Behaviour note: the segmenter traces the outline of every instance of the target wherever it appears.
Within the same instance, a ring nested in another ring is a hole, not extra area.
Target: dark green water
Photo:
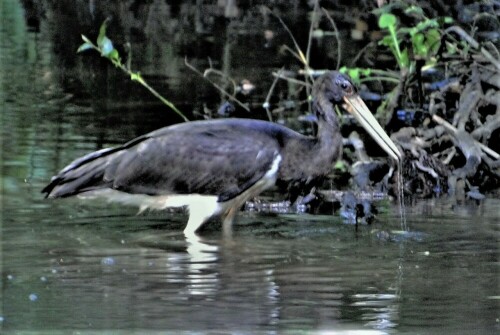
[[[124,333],[130,331],[137,333],[206,333],[210,331],[227,333],[414,334],[494,334],[500,329],[499,241],[500,199],[487,199],[479,203],[446,199],[414,201],[406,207],[407,232],[400,232],[401,222],[396,203],[380,203],[376,222],[355,232],[353,226],[344,224],[338,216],[242,214],[231,240],[223,239],[216,229],[210,230],[198,241],[186,241],[181,233],[187,217],[178,214],[152,213],[137,216],[135,209],[74,199],[47,202],[39,192],[54,173],[77,156],[130,138],[162,124],[153,112],[134,113],[130,104],[121,109],[111,95],[116,94],[112,80],[97,88],[81,87],[76,78],[88,75],[82,63],[68,65],[68,59],[79,57],[73,54],[60,56],[54,43],[54,22],[44,20],[39,33],[27,32],[22,9],[16,1],[9,0],[2,3],[1,12],[0,53],[2,149],[1,174],[1,284],[0,333]],[[173,93],[187,90],[179,80],[171,79]],[[109,94],[101,93],[108,86]]]

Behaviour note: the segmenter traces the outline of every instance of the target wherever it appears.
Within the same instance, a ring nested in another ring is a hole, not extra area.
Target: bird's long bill
[[[344,100],[347,105],[347,110],[356,118],[372,137],[386,152],[391,157],[398,162],[401,161],[402,156],[399,150],[372,114],[361,98],[357,94],[349,97],[344,97]]]

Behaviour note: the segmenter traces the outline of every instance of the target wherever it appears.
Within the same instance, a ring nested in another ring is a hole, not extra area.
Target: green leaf
[[[99,30],[99,34],[97,40],[97,44],[100,48],[102,46],[103,42],[106,37],[107,23],[109,20],[110,19],[106,19],[101,25]]]
[[[415,14],[422,18],[425,17],[424,13],[422,8],[418,6],[413,5],[404,10],[406,14]]]
[[[446,41],[446,45],[447,53],[452,54],[456,54],[458,53],[458,49],[456,45],[450,42]]]
[[[347,171],[347,167],[344,161],[342,160],[337,160],[334,165],[334,169],[337,170],[344,172]]]
[[[365,68],[367,69],[359,69],[361,70],[361,74],[366,77],[367,77],[371,76],[372,72],[373,71],[369,68]]]
[[[142,78],[139,72],[133,73],[135,72],[131,72],[130,74],[131,80],[136,81],[140,81],[138,82],[142,81]]]
[[[117,63],[117,64],[121,64],[121,59],[119,53],[116,49],[114,49],[109,53],[108,58],[109,58],[113,61]]]
[[[393,46],[394,42],[392,36],[386,35],[388,36],[384,36],[379,42],[379,45],[382,45],[390,47]]]
[[[454,22],[453,18],[449,17],[444,17],[443,20],[444,22],[441,24],[445,23],[446,24],[450,24],[454,23]]]
[[[353,81],[356,85],[360,84],[361,82],[362,77],[370,77],[372,72],[373,71],[369,68],[361,68],[357,67],[353,68],[349,68],[345,66],[343,66],[343,67],[339,69],[339,72],[346,74],[348,74]]]
[[[90,40],[90,39],[86,37],[86,36],[82,34],[81,36],[83,41],[89,44],[93,45],[93,44]]]
[[[412,42],[415,55],[422,56],[427,56],[427,54],[428,50],[426,45],[425,44],[425,38],[423,34],[422,33],[418,33],[412,36]]]
[[[89,49],[93,49],[94,47],[93,45],[86,42],[79,46],[78,50],[77,48],[77,53],[79,53]]]
[[[432,29],[427,32],[426,37],[426,45],[429,50],[432,54],[435,54],[439,49],[441,41],[441,35],[438,29]]]
[[[359,83],[360,77],[360,73],[359,68],[353,68],[349,70],[349,75],[351,78],[355,83]]]
[[[410,28],[406,27],[401,27],[398,29],[398,33],[401,35],[403,35],[407,34],[412,35],[417,32],[416,28],[414,27]]]
[[[439,27],[439,25],[436,19],[431,19],[423,21],[422,21],[417,24],[415,28],[417,28],[415,29],[421,32],[429,28],[435,28]]]
[[[101,41],[101,43],[99,46],[101,53],[101,55],[109,58],[114,49],[112,42],[108,37],[104,36]]]
[[[379,19],[378,24],[380,28],[384,28],[395,27],[397,22],[396,18],[393,14],[385,13],[381,15]]]

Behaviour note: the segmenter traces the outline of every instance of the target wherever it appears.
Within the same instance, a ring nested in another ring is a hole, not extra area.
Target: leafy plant
[[[339,69],[339,72],[347,74],[353,81],[357,85],[358,85],[366,81],[372,81],[377,80],[395,83],[395,84],[399,82],[399,75],[393,71],[389,71],[370,68],[361,68],[357,67],[351,68],[344,66]]]
[[[444,23],[450,23],[454,21],[449,17],[430,19],[425,16],[421,8],[414,6],[410,6],[405,11],[406,14],[410,14],[415,16],[420,20],[415,27],[399,27],[397,19],[392,13],[385,12],[380,15],[378,23],[379,27],[388,31],[388,34],[379,43],[389,48],[392,52],[399,66],[400,70],[408,70],[413,72],[414,62],[417,58],[424,59],[429,63],[436,54],[439,49],[441,41],[441,33],[439,29]],[[407,48],[402,48],[403,41],[410,40],[411,52],[413,59],[410,59],[410,50]]]
[[[380,42],[380,44],[387,46],[393,53],[400,68],[400,69],[409,68],[409,63],[408,52],[406,49],[402,52],[400,48],[400,44],[401,42],[398,38],[396,30],[397,28],[397,21],[396,17],[392,14],[388,13],[383,13],[380,17],[378,23],[379,27],[383,29],[387,29],[389,31],[389,35],[385,36]]]
[[[92,49],[97,51],[104,57],[111,61],[113,65],[126,73],[130,76],[131,80],[139,83],[151,92],[156,97],[186,121],[188,121],[187,117],[179,110],[175,106],[173,103],[166,99],[149,85],[141,75],[140,72],[135,72],[130,69],[130,59],[129,57],[127,65],[123,64],[118,50],[114,48],[112,41],[106,36],[107,24],[109,20],[105,20],[102,24],[95,44],[87,37],[82,34],[82,38],[84,42],[77,50],[77,53]]]

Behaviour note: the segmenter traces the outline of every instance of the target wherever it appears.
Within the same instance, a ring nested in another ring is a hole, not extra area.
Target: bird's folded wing
[[[109,163],[104,176],[104,180],[111,183],[113,188],[131,193],[138,193],[154,195],[165,194],[192,194],[215,195],[219,196],[219,201],[225,201],[240,194],[250,187],[263,177],[270,168],[279,151],[278,145],[270,137],[261,135],[228,129],[219,129],[212,131],[206,130],[180,134],[174,132],[157,137],[149,138],[115,156]]]

